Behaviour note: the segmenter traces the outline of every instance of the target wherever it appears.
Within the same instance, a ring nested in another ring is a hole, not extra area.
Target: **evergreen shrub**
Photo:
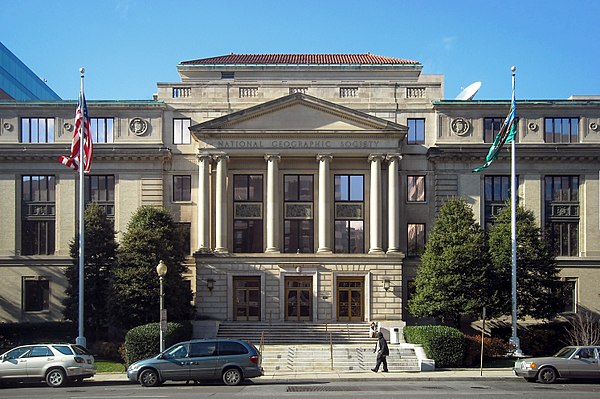
[[[438,368],[453,367],[458,367],[462,366],[465,349],[465,338],[462,332],[457,329],[446,326],[407,326],[403,329],[406,342],[414,344],[422,345],[427,356],[435,361]]]
[[[125,337],[124,349],[125,361],[129,365],[139,360],[151,357],[159,353],[160,349],[160,344],[159,340],[160,334],[160,323],[149,323],[147,324],[135,327],[128,331]],[[192,327],[190,323],[168,323],[165,335],[165,349],[179,342],[189,340],[192,334]]]

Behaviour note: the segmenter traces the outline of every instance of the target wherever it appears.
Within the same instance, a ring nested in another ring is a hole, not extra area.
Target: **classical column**
[[[330,182],[329,173],[329,167],[330,163],[333,158],[332,154],[320,154],[316,157],[319,163],[319,186],[318,209],[319,220],[318,221],[318,248],[317,253],[332,253],[331,244],[330,242],[332,221],[330,215],[331,199],[329,193]]]
[[[198,157],[199,168],[198,191],[198,250],[201,252],[210,252],[210,240],[209,231],[210,219],[209,166],[212,159],[211,155],[207,154],[199,154]]]
[[[229,252],[227,246],[227,228],[228,224],[227,215],[227,162],[229,157],[224,154],[214,155],[214,157],[216,164],[216,194],[215,209],[216,213],[215,224],[216,239],[215,252],[225,253]]]
[[[383,154],[371,154],[368,158],[370,165],[370,245],[369,254],[379,254],[383,253],[382,245],[381,224],[382,211],[381,202],[382,195],[381,174],[381,163],[384,158]]]
[[[389,154],[385,157],[388,162],[388,245],[387,254],[399,254],[400,252],[399,218],[400,204],[399,197],[400,199],[399,170],[399,162],[403,157],[399,154]]]
[[[266,228],[267,244],[265,252],[278,253],[280,252],[279,243],[279,217],[278,206],[279,202],[278,193],[278,189],[279,173],[278,164],[280,160],[280,156],[275,154],[268,154],[264,157],[267,162],[267,189],[266,212]]]

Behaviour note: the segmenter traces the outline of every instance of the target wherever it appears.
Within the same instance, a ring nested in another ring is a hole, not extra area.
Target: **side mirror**
[[[0,356],[0,360],[3,362],[7,360],[7,356],[8,355],[4,354]]]
[[[581,358],[579,354],[576,354],[576,356],[575,354],[573,358],[576,359],[580,359]]]

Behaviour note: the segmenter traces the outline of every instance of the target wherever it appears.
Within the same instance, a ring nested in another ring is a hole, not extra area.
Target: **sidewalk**
[[[301,381],[305,382],[312,381],[318,382],[329,381],[333,382],[338,381],[363,381],[378,380],[401,381],[419,381],[452,380],[456,381],[465,380],[490,380],[519,379],[513,373],[511,368],[493,368],[483,369],[482,376],[479,369],[468,368],[470,369],[442,369],[434,371],[424,372],[392,372],[386,373],[380,372],[376,373],[369,371],[342,372],[330,371],[324,371],[305,373],[277,371],[273,372],[265,372],[264,376],[252,380],[256,382],[271,382],[292,383],[296,381]],[[128,381],[127,377],[125,373],[99,373],[92,379],[96,381],[109,382]]]

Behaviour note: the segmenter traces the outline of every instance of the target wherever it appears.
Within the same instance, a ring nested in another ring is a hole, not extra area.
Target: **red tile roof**
[[[366,54],[233,54],[227,55],[187,61],[182,61],[180,65],[273,65],[277,64],[290,65],[358,65],[362,64],[375,65],[419,65],[418,61],[381,56],[368,53]]]

